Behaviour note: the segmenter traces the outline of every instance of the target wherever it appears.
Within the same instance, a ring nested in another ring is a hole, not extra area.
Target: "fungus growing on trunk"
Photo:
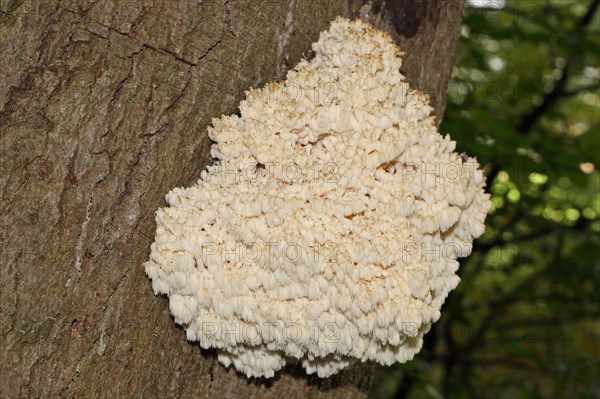
[[[241,116],[232,115],[214,119],[209,134],[214,143],[211,153],[218,163],[207,168],[193,187],[173,189],[167,196],[169,206],[158,210],[156,237],[146,269],[156,294],[168,294],[173,319],[184,327],[189,341],[198,341],[202,348],[216,348],[219,361],[251,377],[271,377],[288,362],[299,363],[309,372],[325,378],[356,361],[373,361],[386,365],[409,360],[421,349],[423,336],[438,319],[447,293],[459,284],[457,258],[470,255],[473,239],[481,235],[490,203],[476,159],[454,153],[456,143],[438,133],[425,95],[409,88],[400,71],[402,53],[388,36],[363,22],[337,18],[313,46],[315,57],[310,61],[303,60],[287,74],[287,80],[249,91],[240,105]]]

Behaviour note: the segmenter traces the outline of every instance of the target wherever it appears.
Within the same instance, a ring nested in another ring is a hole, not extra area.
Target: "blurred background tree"
[[[600,200],[599,196],[600,112],[600,18],[599,1],[479,0],[467,2],[455,68],[448,92],[448,103],[441,132],[449,132],[458,143],[457,151],[476,156],[488,174],[488,190],[492,195],[493,207],[487,219],[486,233],[474,245],[472,256],[460,264],[461,285],[448,297],[440,320],[426,337],[423,350],[412,362],[380,370],[381,383],[376,385],[378,398],[600,398]]]

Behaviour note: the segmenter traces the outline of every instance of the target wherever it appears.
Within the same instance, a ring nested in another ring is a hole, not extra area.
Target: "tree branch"
[[[532,128],[550,107],[561,97],[565,94],[565,87],[569,76],[570,60],[567,59],[565,66],[562,70],[562,74],[551,91],[547,93],[539,105],[523,116],[517,130],[522,134],[528,134]],[[590,23],[600,3],[600,0],[593,0],[584,15],[579,21],[574,30],[574,33],[580,34]]]
[[[566,85],[569,76],[570,60],[567,60],[562,72],[561,78],[557,80],[552,90],[545,96],[540,104],[522,117],[521,121],[517,128],[517,131],[524,135],[528,134],[532,128],[538,121],[557,101],[564,93],[564,89]]]
[[[590,5],[590,6],[580,21],[579,26],[578,24],[578,29],[581,30],[588,26],[591,22],[596,11],[600,5],[600,0],[593,0]]]

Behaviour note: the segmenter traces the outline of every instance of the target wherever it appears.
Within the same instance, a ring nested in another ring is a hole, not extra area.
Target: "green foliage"
[[[459,288],[449,296],[440,320],[426,337],[425,348],[413,361],[385,371],[396,383],[381,384],[380,397],[438,398],[600,398],[600,172],[600,14],[597,10],[599,1],[550,1],[508,0],[502,9],[467,7],[453,77],[449,87],[447,111],[440,131],[450,133],[458,143],[457,151],[476,156],[487,172],[489,189],[494,206],[488,217],[485,235],[474,244],[473,255],[461,264]]]

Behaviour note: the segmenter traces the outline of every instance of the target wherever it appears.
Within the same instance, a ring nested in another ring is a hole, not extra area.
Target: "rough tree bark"
[[[113,1],[6,0],[1,3],[0,74],[1,230],[0,396],[8,398],[179,397],[183,398],[278,397],[367,397],[372,367],[355,368],[323,381],[289,368],[270,381],[251,381],[217,364],[214,354],[186,341],[184,332],[170,318],[167,298],[154,296],[143,269],[154,234],[154,213],[172,187],[192,184],[210,160],[206,128],[212,117],[235,112],[246,88],[284,77],[287,69],[310,54],[310,45],[335,16],[363,17],[391,33],[407,53],[404,71],[411,84],[431,94],[438,116],[443,114],[446,86],[450,75],[464,0],[420,1],[307,0]]]

